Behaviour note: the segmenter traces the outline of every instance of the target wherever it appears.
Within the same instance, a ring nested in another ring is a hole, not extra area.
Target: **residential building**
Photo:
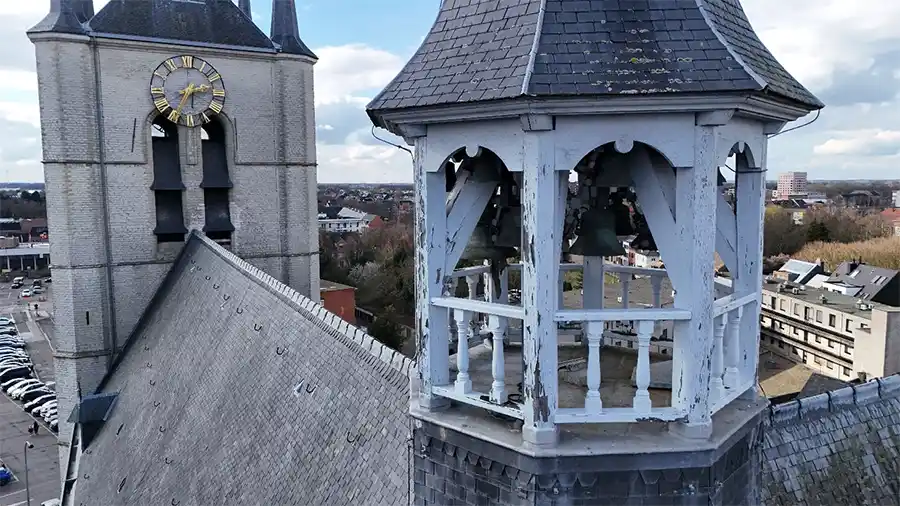
[[[793,259],[787,262],[779,269],[773,273],[773,277],[779,280],[792,282],[797,284],[804,285],[810,281],[817,275],[824,274],[824,262],[820,261],[816,262],[809,262]]]
[[[807,186],[808,184],[806,172],[787,172],[779,175],[777,187],[777,197],[781,199],[804,198],[808,195]]]
[[[841,195],[847,206],[861,208],[876,207],[884,204],[886,199],[878,192],[873,190],[855,190]]]
[[[814,369],[821,374],[845,381],[885,377],[900,372],[900,308],[860,300],[853,297],[771,279],[764,284],[761,305],[761,344],[763,348]]]
[[[841,263],[831,274],[828,280],[822,284],[822,289],[863,300],[896,307],[900,306],[900,272],[895,270],[876,267],[864,264],[860,259]]]
[[[360,211],[352,208],[344,207],[326,207],[319,210],[318,218],[318,225],[320,229],[329,232],[343,233],[348,232],[358,233],[370,228],[378,228],[384,226],[384,222],[382,218],[376,215]]]
[[[324,280],[320,280],[320,304],[327,310],[333,313],[350,324],[356,324],[356,288],[351,286]]]
[[[771,204],[788,210],[791,212],[794,224],[798,225],[802,225],[804,222],[805,215],[810,204],[803,199],[785,199],[773,200]]]
[[[900,190],[894,190],[892,193],[892,206],[896,208],[900,208]]]

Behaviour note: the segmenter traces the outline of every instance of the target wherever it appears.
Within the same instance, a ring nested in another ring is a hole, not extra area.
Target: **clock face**
[[[210,121],[212,117],[223,110],[226,96],[223,80],[218,72],[207,61],[188,55],[172,57],[160,64],[152,74],[150,86],[151,98],[157,110],[171,122],[189,127],[199,126]]]

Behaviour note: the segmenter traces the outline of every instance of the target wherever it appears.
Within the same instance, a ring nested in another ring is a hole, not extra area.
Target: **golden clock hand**
[[[175,112],[180,115],[180,112],[187,100],[187,98],[193,94],[194,86],[192,83],[188,87],[181,91],[182,94],[182,98]]]

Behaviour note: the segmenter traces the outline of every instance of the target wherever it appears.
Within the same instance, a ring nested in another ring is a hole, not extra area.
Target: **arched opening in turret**
[[[183,201],[183,192],[185,188],[182,181],[181,173],[178,130],[177,126],[158,115],[153,121],[151,127],[151,144],[153,160],[153,170],[154,178],[151,188],[154,192],[156,213],[156,225],[154,231],[158,243],[164,243],[183,242],[187,231],[184,224]]]
[[[215,118],[210,122],[202,126],[201,137],[203,164],[203,179],[201,185],[204,191],[205,220],[204,233],[210,238],[223,245],[230,245],[234,228],[230,218],[230,191],[233,186],[229,176],[227,153],[226,131],[221,119]]]

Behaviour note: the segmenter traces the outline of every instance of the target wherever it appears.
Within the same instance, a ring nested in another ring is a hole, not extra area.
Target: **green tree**
[[[826,224],[820,221],[814,221],[809,226],[807,230],[806,237],[807,242],[830,242],[830,231]]]
[[[394,317],[394,309],[392,305],[388,305],[375,319],[369,326],[367,330],[370,336],[387,346],[397,351],[403,352],[403,347],[406,341],[406,336],[401,327],[396,321]]]

